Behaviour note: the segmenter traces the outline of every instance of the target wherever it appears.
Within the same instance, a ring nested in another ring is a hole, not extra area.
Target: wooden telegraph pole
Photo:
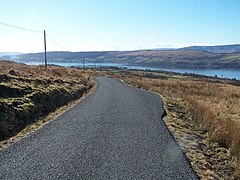
[[[47,59],[46,46],[46,31],[44,29],[44,43],[45,57],[45,69],[47,69]]]

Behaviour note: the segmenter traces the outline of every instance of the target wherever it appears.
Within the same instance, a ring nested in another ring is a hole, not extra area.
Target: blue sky
[[[76,51],[129,50],[151,48],[180,47],[194,45],[208,45],[231,44],[236,44],[240,43],[240,35],[239,31],[240,27],[239,19],[240,15],[240,0],[0,0],[0,23],[5,23],[16,26],[43,32],[44,28],[51,39],[47,38],[48,48],[49,51],[57,50]],[[16,29],[0,24],[0,52],[39,52],[43,51],[43,34],[30,32]]]

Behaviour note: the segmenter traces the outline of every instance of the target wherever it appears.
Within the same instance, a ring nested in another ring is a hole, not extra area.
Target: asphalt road
[[[163,104],[160,97],[147,91],[139,90],[128,86],[115,79],[100,77],[96,79],[98,84],[96,91],[84,100],[54,120],[30,135],[13,144],[7,148],[0,151],[0,179],[89,179],[179,179],[198,179],[193,171],[190,164],[181,150],[173,139],[162,120],[163,108]]]

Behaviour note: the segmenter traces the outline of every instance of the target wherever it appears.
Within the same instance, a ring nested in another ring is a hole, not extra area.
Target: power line
[[[2,22],[0,22],[0,24],[6,26],[17,29],[26,31],[30,32],[39,33],[43,34],[43,32],[30,29],[24,28],[17,26],[16,26]],[[48,35],[46,35],[51,41],[59,47],[64,50],[65,48],[62,47],[64,46],[61,46],[58,42]]]
[[[55,40],[51,37],[48,35],[47,36],[48,38],[59,47],[64,50],[65,48],[61,45]]]
[[[11,27],[17,29],[31,32],[38,33],[44,33],[39,31],[38,31],[24,28],[12,25],[6,23],[0,22],[0,24],[1,24],[5,26]]]

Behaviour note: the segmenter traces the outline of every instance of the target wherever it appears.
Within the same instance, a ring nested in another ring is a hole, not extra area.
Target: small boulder
[[[17,72],[16,72],[12,69],[7,73],[14,76],[17,76],[18,75]]]

